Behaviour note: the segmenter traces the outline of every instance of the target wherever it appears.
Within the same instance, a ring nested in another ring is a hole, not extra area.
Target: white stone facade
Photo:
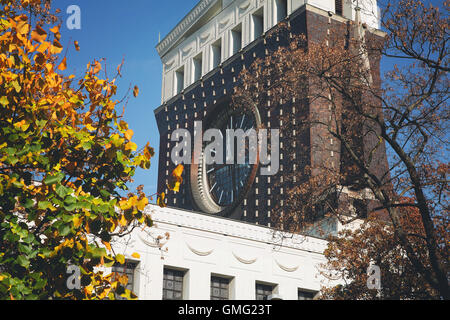
[[[218,276],[230,279],[229,300],[254,300],[256,283],[269,284],[273,286],[273,295],[285,300],[298,300],[298,290],[309,292],[318,292],[322,285],[329,285],[328,280],[320,276],[318,270],[320,264],[326,261],[322,254],[328,242],[317,238],[285,234],[281,236],[272,229],[242,222],[171,208],[161,208],[149,205],[146,212],[151,214],[156,226],[142,230],[136,230],[130,235],[114,243],[113,247],[116,253],[124,254],[127,259],[138,263],[134,275],[134,290],[142,300],[161,300],[163,293],[163,271],[165,267],[184,271],[182,300],[210,300],[211,276]],[[171,234],[169,240],[164,240],[165,233]],[[139,259],[134,258],[132,253],[139,253]],[[156,240],[161,235],[163,239]]]
[[[280,20],[306,5],[333,14],[335,13],[335,0],[201,0],[197,5],[156,47],[163,64],[162,87],[162,104],[174,96],[212,70],[219,64],[224,62],[242,48],[244,48],[262,34],[272,28]],[[376,0],[358,0],[361,9],[362,21],[372,28],[379,28],[379,11]],[[343,0],[343,17],[354,20],[356,1],[350,0]]]

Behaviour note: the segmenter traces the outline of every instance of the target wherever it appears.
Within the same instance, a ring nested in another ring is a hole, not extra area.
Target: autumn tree
[[[133,132],[122,118],[123,101],[116,98],[120,66],[112,77],[103,70],[101,61],[91,61],[81,78],[65,73],[68,62],[62,51],[60,27],[48,0],[2,0],[0,11],[0,299],[112,299],[118,295],[129,298],[136,297],[129,290],[125,290],[126,278],[103,274],[97,267],[109,267],[116,263],[124,263],[124,256],[114,254],[111,244],[113,238],[129,234],[137,226],[152,226],[152,219],[143,211],[150,199],[140,189],[130,194],[127,187],[138,167],[148,169],[154,152],[148,144],[139,151],[132,140]],[[80,267],[82,275],[82,289],[69,290],[66,283],[68,265]],[[71,50],[80,50],[76,41]],[[139,91],[135,87],[134,96]]]
[[[417,277],[417,270],[408,258],[396,237],[394,228],[384,220],[372,215],[357,229],[348,229],[341,231],[338,236],[330,238],[329,246],[324,253],[328,263],[323,264],[319,270],[326,279],[339,281],[343,283],[333,287],[322,288],[321,299],[342,299],[349,300],[385,299],[394,300],[404,299],[408,300],[415,299],[426,300],[439,298],[439,293],[422,277]],[[424,263],[428,261],[424,229],[419,212],[416,208],[404,206],[400,220],[402,229],[415,237],[411,239],[411,244],[419,257]],[[440,247],[439,252],[443,259],[448,260],[448,252],[446,248],[448,241],[448,234],[447,229],[448,221],[445,217],[437,216],[433,221],[435,225],[438,243]],[[374,265],[380,267],[380,289],[367,290],[371,280],[367,270]],[[404,198],[401,203],[413,203],[412,199]],[[431,268],[430,264],[425,267]]]
[[[288,34],[288,43],[241,72],[242,85],[234,94],[235,108],[257,108],[279,114],[279,108],[283,106],[289,111],[279,116],[283,141],[283,151],[292,163],[301,163],[291,171],[285,170],[282,185],[291,185],[278,200],[278,207],[272,216],[276,225],[281,229],[293,232],[304,232],[320,219],[333,218],[346,225],[366,217],[372,217],[362,229],[341,234],[350,238],[330,243],[328,254],[330,265],[340,271],[346,269],[346,281],[353,279],[355,285],[361,285],[360,297],[374,297],[362,283],[361,273],[365,275],[367,266],[375,261],[388,268],[400,258],[409,270],[401,275],[411,277],[403,282],[392,282],[402,287],[388,296],[401,298],[414,297],[407,285],[413,281],[423,289],[420,297],[449,298],[448,279],[448,163],[447,159],[449,107],[448,74],[449,69],[448,42],[448,14],[450,2],[446,0],[440,8],[417,1],[402,0],[384,8],[381,22],[383,32],[372,29],[361,22],[360,8],[356,9],[356,20],[343,24],[335,24],[329,33],[314,37],[310,34],[295,35],[290,29],[289,20],[267,34],[266,39],[280,41]],[[328,297],[358,297],[346,290],[353,290],[351,285],[341,287],[341,293],[334,295],[327,291]],[[300,159],[299,149],[306,155],[319,154],[324,161],[311,163],[310,158]],[[380,76],[379,61],[392,68]],[[420,230],[412,231],[410,223],[413,215]],[[389,167],[383,165],[385,157],[386,149],[389,156]],[[392,248],[397,258],[386,257]],[[353,265],[353,258],[358,258],[358,265]],[[296,138],[303,135],[307,143]],[[417,293],[417,285],[409,288]],[[385,234],[386,238],[379,241],[378,237]],[[391,286],[387,279],[382,285]]]

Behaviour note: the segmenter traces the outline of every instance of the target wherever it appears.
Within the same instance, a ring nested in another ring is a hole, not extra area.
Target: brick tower
[[[268,32],[280,22],[285,21],[289,24],[291,33],[306,35],[307,42],[324,40],[332,29],[355,20],[354,4],[350,1],[320,0],[202,0],[156,47],[163,63],[162,105],[155,110],[160,137],[158,191],[167,193],[167,182],[175,165],[170,158],[174,144],[172,132],[178,129],[185,129],[194,137],[195,123],[201,122],[203,129],[219,123],[223,117],[234,117],[228,107],[234,88],[240,84],[239,75],[243,68],[249,67],[256,58],[263,58],[281,46],[289,44],[289,34],[277,37],[267,37]],[[224,216],[234,219],[270,226],[275,196],[282,197],[289,185],[296,182],[285,178],[293,170],[298,170],[306,166],[318,167],[326,161],[331,161],[336,170],[345,170],[345,161],[340,156],[341,152],[339,144],[334,140],[331,148],[316,150],[311,146],[322,142],[323,133],[320,128],[311,128],[303,132],[295,133],[299,143],[309,145],[308,152],[292,156],[282,153],[286,137],[280,136],[280,164],[278,173],[274,176],[261,175],[260,167],[251,167],[243,173],[245,179],[237,182],[242,185],[226,190],[227,185],[233,184],[233,179],[225,171],[215,175],[214,180],[199,176],[209,171],[194,164],[185,166],[184,180],[179,193],[168,193],[167,206]],[[289,112],[294,117],[307,110],[321,113],[327,117],[327,107],[306,101],[299,102],[291,101],[272,111],[261,108],[254,121],[264,123],[266,128],[280,129],[280,116]],[[361,18],[367,27],[366,41],[381,41],[383,36],[378,29],[377,7],[374,1],[366,1],[369,8],[361,13]],[[377,167],[372,168],[381,175],[388,169],[385,149],[377,151]],[[374,83],[380,84],[379,60],[370,58],[369,61]],[[361,149],[368,150],[373,141],[361,141]],[[224,189],[215,189],[218,180]],[[364,5],[364,0],[358,5]]]

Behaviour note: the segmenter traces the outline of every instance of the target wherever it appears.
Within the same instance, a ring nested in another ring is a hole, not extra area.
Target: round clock
[[[213,162],[205,160],[208,158],[206,152],[211,152],[211,158],[218,151],[213,148],[206,148],[210,142],[203,142],[201,154],[197,164],[191,164],[191,188],[194,201],[197,206],[201,211],[212,214],[218,214],[224,216],[230,215],[234,210],[244,199],[253,183],[258,169],[259,157],[257,146],[249,146],[248,138],[245,145],[245,150],[236,150],[238,145],[235,140],[234,147],[234,159],[232,164],[228,164],[226,160],[227,153],[231,147],[230,141],[226,139],[226,133],[228,129],[236,130],[241,129],[245,132],[253,128],[257,134],[261,124],[261,120],[258,110],[234,110],[226,105],[222,105],[219,112],[213,112],[211,116],[206,118],[203,123],[203,130],[214,129],[220,130],[223,141],[223,161]],[[256,148],[256,161],[250,161],[250,155],[251,147]],[[245,161],[238,161],[237,154],[244,152]]]

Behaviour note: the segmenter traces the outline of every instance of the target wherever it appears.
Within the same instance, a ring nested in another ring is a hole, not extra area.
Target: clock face
[[[258,167],[258,160],[255,165],[250,159],[251,147],[257,148],[257,146],[250,146],[247,138],[244,150],[238,150],[239,144],[235,141],[232,145],[226,138],[226,132],[230,129],[236,130],[240,129],[246,132],[251,129],[258,130],[261,123],[258,111],[237,111],[230,108],[224,108],[224,111],[217,113],[215,117],[209,119],[205,119],[204,123],[210,124],[203,130],[216,129],[220,130],[223,141],[222,148],[223,161],[205,161],[209,157],[215,158],[220,152],[214,148],[206,148],[210,142],[204,142],[202,152],[201,158],[198,165],[193,165],[191,171],[191,182],[193,197],[195,202],[200,210],[209,213],[227,215],[231,213],[243,200],[246,196],[255,178]],[[230,152],[235,156],[230,158],[232,163],[227,163],[226,159]],[[244,161],[238,161],[238,155],[241,155]]]
[[[212,197],[216,204],[220,206],[228,206],[232,205],[243,191],[252,172],[253,166],[249,161],[249,148],[246,144],[245,151],[245,163],[241,164],[237,164],[237,143],[234,143],[234,152],[235,158],[232,164],[205,164],[207,187]],[[252,114],[245,113],[241,114],[231,114],[224,120],[220,129],[223,137],[226,137],[226,129],[241,129],[245,132],[251,129],[257,129],[256,119]],[[224,146],[223,154],[226,155],[231,147],[229,142],[223,144]],[[215,150],[211,150],[212,156],[214,156]]]

